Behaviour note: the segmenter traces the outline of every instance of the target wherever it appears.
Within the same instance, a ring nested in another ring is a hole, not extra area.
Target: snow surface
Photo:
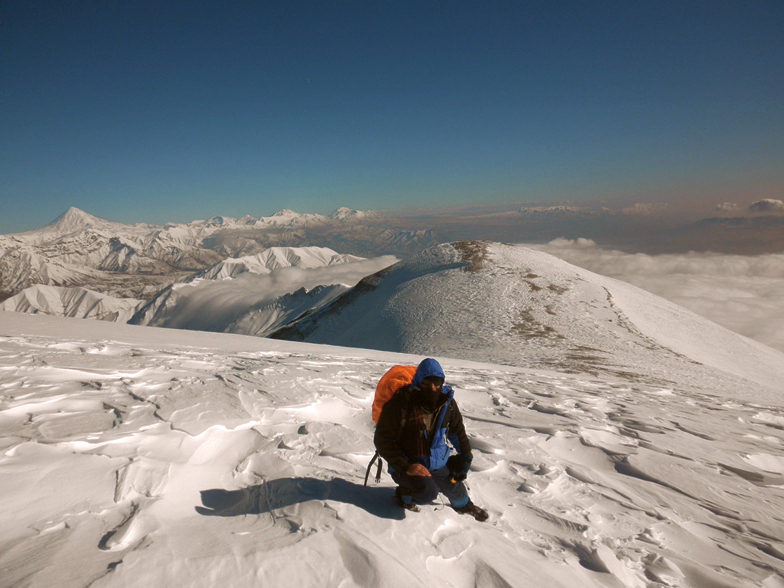
[[[784,462],[784,407],[780,395],[757,396],[736,385],[737,378],[716,370],[711,388],[695,388],[691,380],[664,387],[624,375],[572,373],[440,358],[462,409],[476,456],[468,479],[473,500],[490,511],[490,521],[481,524],[439,503],[405,514],[393,504],[393,484],[386,474],[381,484],[361,485],[373,449],[370,407],[375,381],[394,363],[417,363],[421,356],[52,317],[0,313],[0,585],[37,587],[180,586],[667,587],[781,588],[784,584]],[[676,362],[677,355],[660,348],[657,357],[663,368]]]

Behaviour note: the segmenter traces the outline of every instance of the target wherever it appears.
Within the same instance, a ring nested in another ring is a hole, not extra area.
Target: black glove
[[[451,456],[447,461],[447,465],[450,471],[450,479],[455,483],[463,481],[466,479],[473,457],[472,452],[467,452],[469,453]]]

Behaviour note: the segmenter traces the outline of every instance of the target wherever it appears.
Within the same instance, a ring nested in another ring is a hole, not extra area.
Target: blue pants
[[[437,470],[431,471],[431,477],[412,476],[396,471],[391,473],[393,480],[400,486],[404,499],[409,494],[415,503],[424,504],[433,502],[440,492],[445,495],[453,507],[460,508],[466,505],[469,500],[465,484],[461,482],[452,483],[449,479],[450,471],[446,466]]]

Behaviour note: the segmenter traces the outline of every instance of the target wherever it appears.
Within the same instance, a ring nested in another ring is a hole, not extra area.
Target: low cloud
[[[309,269],[290,267],[279,268],[266,275],[244,273],[233,279],[197,281],[177,287],[177,302],[164,326],[172,328],[182,328],[213,331],[221,331],[251,307],[262,305],[286,294],[292,293],[302,288],[309,290],[318,286],[340,284],[351,287],[365,277],[383,269],[396,262],[397,258],[393,256],[383,256],[377,258],[356,262]]]
[[[721,203],[717,205],[715,210],[718,212],[727,213],[737,212],[740,208],[738,204],[726,202],[725,203]]]
[[[770,254],[751,256],[708,253],[695,253],[652,255],[639,253],[633,254],[601,248],[589,239],[557,239],[543,245],[526,245],[532,248],[549,253],[570,263],[597,273],[625,281],[671,301],[729,329],[784,352],[784,274],[784,254]]]
[[[749,211],[757,213],[784,212],[784,201],[775,199],[763,199],[752,203],[749,207]]]
[[[631,207],[623,208],[620,212],[627,215],[641,215],[643,216],[659,214],[666,212],[668,208],[667,204],[659,203],[637,203]]]

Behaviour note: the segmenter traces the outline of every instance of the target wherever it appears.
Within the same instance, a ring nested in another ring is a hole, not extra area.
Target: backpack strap
[[[364,486],[367,486],[368,480],[373,465],[377,460],[378,462],[375,478],[375,482],[380,484],[383,465],[383,461],[380,456],[377,450],[376,450],[368,465],[364,481]],[[409,394],[409,390],[407,389],[401,389],[396,392],[404,395],[404,400],[402,409],[402,413],[398,434],[403,428],[407,420],[410,401]]]
[[[399,435],[403,428],[407,420],[409,410],[410,406],[410,387],[407,387],[398,391],[398,393],[403,395],[403,403],[401,413],[401,419],[398,434]]]
[[[375,478],[375,482],[379,483],[381,479],[383,461],[379,454],[377,450],[368,465],[364,481],[364,486],[367,486],[367,484],[371,469],[374,463],[378,460],[378,464],[376,473]]]

